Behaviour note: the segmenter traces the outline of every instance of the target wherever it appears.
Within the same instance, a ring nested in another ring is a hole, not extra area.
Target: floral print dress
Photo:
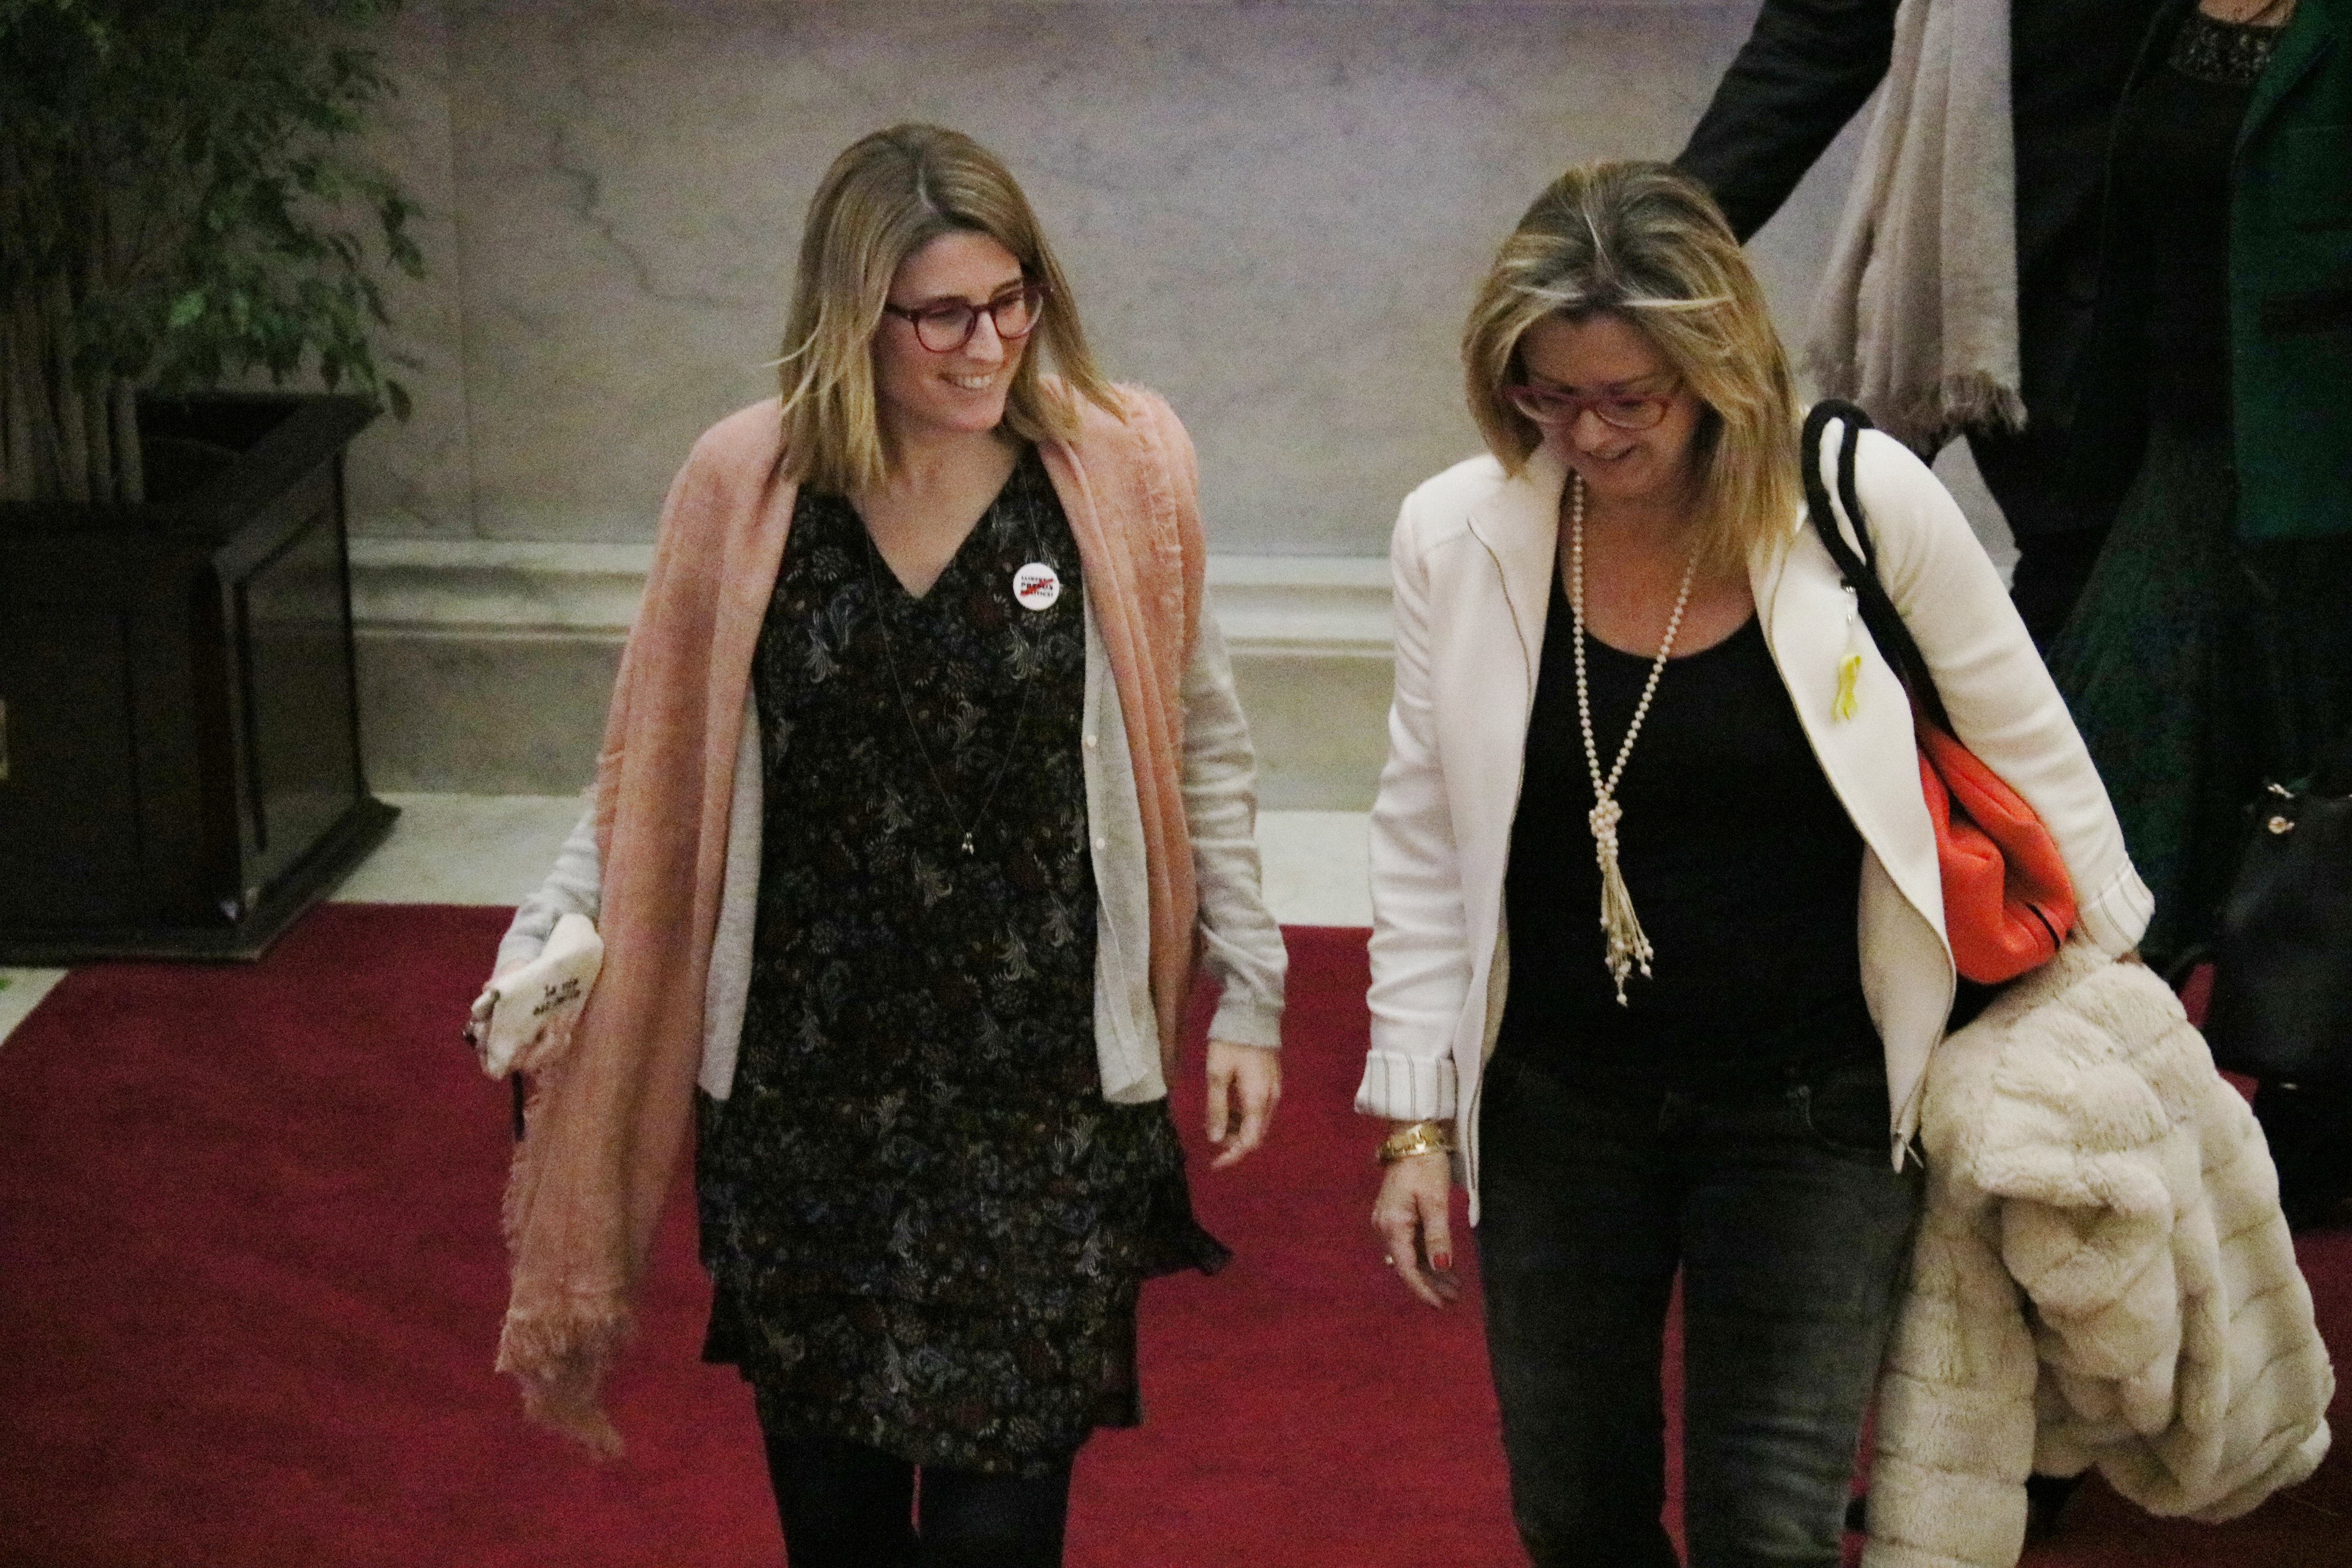
[[[1084,586],[1067,521],[1033,448],[927,595],[913,597],[894,578],[843,497],[802,493],[753,661],[766,802],[751,979],[731,1098],[698,1098],[697,1170],[703,1258],[717,1287],[706,1358],[738,1364],[753,1385],[763,1428],[788,1435],[832,1434],[919,1463],[1032,1477],[1066,1464],[1095,1426],[1136,1424],[1135,1308],[1142,1279],[1188,1266],[1213,1271],[1227,1255],[1193,1220],[1168,1102],[1118,1106],[1102,1099],[1092,1020],[1097,911],[1080,748],[1085,688]],[[1015,602],[1015,571],[1048,563],[1064,586],[1048,608]]]

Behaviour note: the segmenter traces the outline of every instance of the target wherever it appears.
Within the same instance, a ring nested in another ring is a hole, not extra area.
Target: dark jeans
[[[917,1507],[917,1467],[872,1448],[830,1436],[793,1436],[765,1433],[766,1456],[791,1568],[1060,1568],[1071,1474],[1068,1467],[1035,1480],[988,1475],[938,1467],[923,1467]]]
[[[1888,1335],[1924,1190],[1918,1162],[1891,1170],[1885,1069],[1876,1058],[1841,1063],[1724,1096],[1580,1089],[1515,1062],[1507,1049],[1489,1065],[1480,1104],[1482,1218],[1478,1233],[1489,1345],[1517,1529],[1538,1567],[1671,1568],[1677,1562],[1664,1525],[1661,1335],[1677,1268],[1684,1287],[1684,1517],[1692,1568],[1835,1568],[1860,1430]]]
[[[1969,431],[1967,440],[1979,474],[2008,522],[2019,554],[2011,578],[2011,597],[2038,647],[2047,650],[2084,588],[2107,531],[2104,520],[2084,514],[2067,496],[2065,482],[2067,455],[2064,431],[2046,416],[2036,416],[2022,432]]]

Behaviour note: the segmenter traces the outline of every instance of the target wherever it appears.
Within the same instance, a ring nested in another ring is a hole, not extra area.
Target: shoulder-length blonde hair
[[[795,287],[780,358],[786,477],[820,491],[845,493],[876,486],[887,479],[892,458],[879,422],[872,347],[896,272],[903,261],[940,235],[957,230],[984,234],[1004,247],[1045,293],[1042,313],[1009,389],[1004,425],[1031,441],[1066,439],[1077,427],[1076,394],[1118,413],[1115,396],[1087,352],[1069,286],[1019,185],[1000,160],[969,136],[929,124],[901,123],[863,137],[835,158],[812,201],[802,240]],[[1042,375],[1037,348],[1049,350],[1060,376],[1056,385]]]
[[[1544,438],[1541,430],[1512,406],[1503,389],[1525,379],[1519,342],[1529,329],[1548,316],[1616,315],[1643,333],[1704,405],[1694,455],[1702,473],[1698,520],[1706,570],[1735,572],[1783,531],[1801,503],[1799,403],[1794,379],[1756,279],[1726,219],[1701,184],[1664,163],[1601,161],[1571,167],[1536,200],[1501,247],[1470,311],[1463,345],[1469,405],[1489,447],[1515,476]]]

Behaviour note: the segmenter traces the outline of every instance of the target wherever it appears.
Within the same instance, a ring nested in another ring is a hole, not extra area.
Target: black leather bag
[[[2300,794],[2273,784],[2253,805],[2244,849],[2211,945],[2216,975],[2203,1030],[2218,1064],[2264,1080],[2352,1086],[2352,795]]]

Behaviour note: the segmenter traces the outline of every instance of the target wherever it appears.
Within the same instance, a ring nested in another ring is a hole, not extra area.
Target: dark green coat
[[[2239,538],[2250,541],[2307,539],[2352,533],[2352,0],[2301,0],[2252,95],[2232,164],[2229,294]],[[2137,469],[2146,434],[2144,332],[2147,277],[2164,258],[2114,242],[2112,196],[2091,363],[2077,428],[2078,470],[2095,502],[2112,507]],[[2132,90],[2162,61],[2192,0],[2175,0],[2157,17],[2132,76]]]

